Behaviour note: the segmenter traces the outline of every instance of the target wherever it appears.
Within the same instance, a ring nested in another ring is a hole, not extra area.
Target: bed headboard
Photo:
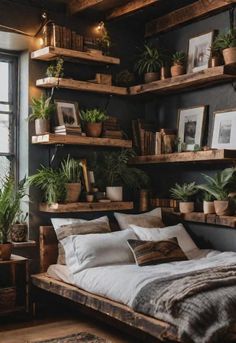
[[[58,241],[54,230],[52,226],[40,226],[39,244],[40,252],[40,272],[46,272],[48,268],[51,264],[55,264],[57,262],[58,252]]]

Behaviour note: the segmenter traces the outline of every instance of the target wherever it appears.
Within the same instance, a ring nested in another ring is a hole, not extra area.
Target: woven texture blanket
[[[236,264],[230,266],[213,268],[191,273],[181,277],[176,276],[166,280],[155,280],[145,285],[139,292],[135,298],[132,305],[134,310],[170,323],[176,326],[178,330],[179,340],[184,343],[217,343],[228,342],[226,336],[229,328],[236,319]]]

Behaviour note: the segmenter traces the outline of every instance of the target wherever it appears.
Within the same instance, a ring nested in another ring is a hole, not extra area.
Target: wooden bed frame
[[[41,290],[57,295],[94,310],[124,324],[128,327],[138,330],[153,337],[158,342],[180,342],[177,338],[177,328],[167,323],[134,311],[129,307],[118,302],[110,300],[104,297],[93,294],[66,283],[58,281],[50,277],[46,273],[47,269],[51,264],[55,264],[57,260],[58,250],[58,242],[53,227],[49,226],[40,226],[40,268],[41,274],[32,275],[32,285]],[[236,324],[229,332],[236,340]]]

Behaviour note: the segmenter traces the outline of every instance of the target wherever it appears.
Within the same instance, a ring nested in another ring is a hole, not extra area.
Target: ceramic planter
[[[111,200],[112,201],[121,202],[123,199],[123,187],[121,186],[112,186],[114,187],[109,186],[107,187],[106,188],[106,194],[107,198]]]
[[[214,214],[215,212],[215,210],[214,201],[204,201],[203,204],[203,210],[204,214]]]
[[[226,66],[228,64],[231,64],[236,63],[236,47],[231,47],[233,48],[224,49],[223,51],[223,55]]]
[[[148,72],[150,73],[145,73],[144,76],[144,82],[147,83],[153,82],[159,80],[160,78],[160,73],[158,72]]]
[[[171,76],[173,77],[182,75],[186,73],[186,69],[185,66],[178,64],[174,64],[176,65],[171,66]]]
[[[194,202],[180,202],[179,204],[179,208],[180,212],[186,214],[186,213],[190,213],[194,211]]]
[[[214,202],[215,211],[217,215],[222,216],[230,215],[231,213],[230,203],[229,200],[222,201],[216,200]]]
[[[96,123],[90,123],[86,122],[85,125],[85,131],[87,136],[92,137],[100,137],[102,132],[102,122]]]
[[[14,242],[23,242],[27,241],[28,229],[28,227],[26,223],[21,223],[23,224],[13,224],[12,228],[11,229],[11,240]]]
[[[86,200],[87,202],[92,203],[94,200],[94,194],[86,194]]]
[[[222,64],[222,60],[221,56],[213,56],[210,61],[210,67],[214,67],[221,66]]]
[[[169,78],[170,78],[170,68],[168,67],[162,67],[160,71],[160,79],[163,80]]]
[[[45,119],[36,119],[35,122],[35,131],[36,135],[42,135],[49,132],[50,130],[50,125],[49,120]]]
[[[12,243],[3,243],[5,244],[0,244],[0,261],[2,260],[6,261],[4,260],[10,260],[11,255],[12,251],[12,247],[13,247]]]
[[[66,197],[65,202],[70,203],[72,203],[77,202],[81,193],[81,183],[68,183],[65,185],[66,189]]]

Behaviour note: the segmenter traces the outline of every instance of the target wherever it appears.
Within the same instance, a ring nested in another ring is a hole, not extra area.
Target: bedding
[[[118,223],[121,230],[124,230],[128,228],[132,224],[149,228],[161,227],[165,227],[162,221],[162,217],[161,208],[156,208],[154,210],[140,214],[129,214],[119,213],[115,212],[114,215]]]

